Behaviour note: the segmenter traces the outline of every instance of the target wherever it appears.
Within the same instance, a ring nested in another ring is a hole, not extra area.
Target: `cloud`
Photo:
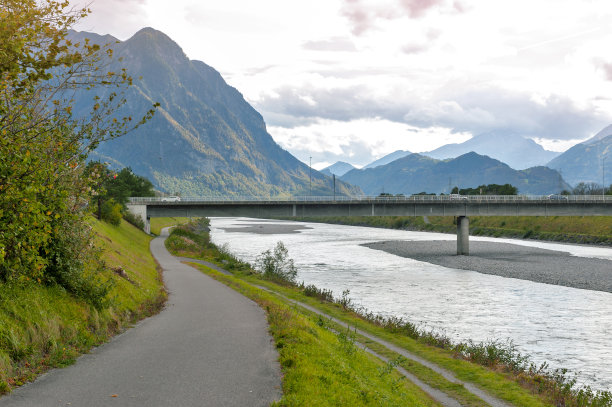
[[[111,33],[120,40],[125,40],[132,36],[137,30],[135,27],[142,27],[150,25],[147,21],[147,16],[146,0],[109,0],[79,1],[71,1],[71,5],[78,7],[88,7],[92,11],[87,17],[77,24],[76,29],[80,31],[97,32],[101,34],[106,34]],[[116,11],[121,9],[121,13]]]
[[[437,8],[450,7],[454,13],[462,13],[466,8],[458,1],[450,3],[446,0],[343,0],[344,3],[341,9],[341,15],[348,19],[352,27],[352,33],[355,35],[360,35],[373,28],[378,20],[394,20],[406,17],[412,19],[422,18],[429,10]]]
[[[578,106],[567,97],[554,95],[535,100],[531,94],[494,87],[479,87],[466,84],[441,87],[433,96],[426,98],[399,90],[394,93],[380,94],[364,85],[358,85],[341,88],[322,89],[309,84],[301,87],[284,87],[275,90],[274,96],[266,96],[255,103],[270,125],[291,128],[315,122],[322,119],[348,122],[368,118],[378,118],[421,128],[440,127],[449,129],[454,132],[467,132],[474,134],[498,131],[535,138],[562,140],[582,139],[612,121],[612,114],[600,111],[591,105]]]
[[[327,40],[313,41],[305,42],[302,46],[302,48],[307,50],[324,51],[338,51],[353,52],[357,51],[354,43],[349,39],[345,37],[333,37]]]
[[[307,163],[311,155],[314,163],[345,161],[357,166],[365,165],[381,157],[399,149],[407,150],[415,152],[431,150],[441,145],[451,142],[464,141],[470,138],[470,134],[454,134],[447,129],[437,128],[420,129],[401,123],[376,118],[374,119],[360,119],[348,121],[319,120],[306,125],[290,128],[272,126],[268,129],[276,141],[284,148],[289,150],[300,159]]]
[[[609,64],[603,64],[603,68],[606,78],[608,81],[612,81],[612,63],[607,63]]]

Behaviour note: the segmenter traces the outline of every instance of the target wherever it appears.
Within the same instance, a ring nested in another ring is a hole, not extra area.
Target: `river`
[[[319,287],[333,290],[335,297],[348,289],[353,302],[379,314],[402,317],[424,327],[442,332],[456,341],[500,339],[510,339],[521,353],[528,354],[535,363],[547,362],[551,368],[566,368],[578,374],[579,382],[600,390],[612,390],[612,293],[565,287],[448,268],[397,256],[360,246],[364,243],[392,240],[416,241],[455,240],[455,235],[311,223],[300,223],[295,233],[287,233],[295,222],[266,221],[242,218],[212,218],[211,223],[212,242],[225,246],[240,259],[251,262],[263,251],[273,248],[279,240],[285,244],[298,269],[298,280]],[[567,252],[574,256],[609,259],[612,273],[612,248],[605,248],[518,240],[470,237],[474,240],[505,242]],[[262,225],[285,225],[286,231],[274,227],[267,229]]]

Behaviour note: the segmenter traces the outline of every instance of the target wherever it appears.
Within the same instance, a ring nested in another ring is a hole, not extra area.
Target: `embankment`
[[[104,281],[112,285],[107,306],[99,310],[82,300],[77,299],[58,286],[41,284],[37,281],[23,281],[11,284],[0,284],[0,394],[8,392],[13,388],[33,379],[50,368],[72,364],[77,356],[106,341],[112,336],[136,321],[160,311],[166,297],[162,280],[155,262],[149,251],[150,236],[124,221],[117,227],[92,219],[91,224],[97,236],[97,244],[103,251],[103,257],[108,267],[103,273]]]

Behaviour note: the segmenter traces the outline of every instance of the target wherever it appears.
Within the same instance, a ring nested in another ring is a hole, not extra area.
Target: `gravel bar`
[[[470,256],[456,256],[456,241],[451,241],[433,240],[435,241],[389,241],[369,243],[362,246],[396,255],[450,268],[476,271],[482,273],[537,282],[605,292],[612,292],[612,261],[608,260],[572,256],[566,252],[549,250],[506,243],[470,241]]]

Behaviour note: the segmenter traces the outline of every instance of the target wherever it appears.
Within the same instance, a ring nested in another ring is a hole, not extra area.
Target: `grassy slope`
[[[545,217],[491,217],[475,216],[470,218],[470,235],[476,235],[502,237],[513,237],[579,243],[590,243],[612,245],[612,217],[563,217],[559,216]],[[428,223],[421,217],[386,216],[382,217],[363,217],[335,217],[291,218],[295,220],[351,225],[379,227],[384,228],[429,231],[455,233],[456,228],[453,217],[427,217]]]
[[[163,228],[175,225],[180,225],[189,222],[190,218],[184,217],[170,217],[168,218],[151,218],[150,223],[151,229],[151,233],[155,235],[159,236]]]
[[[98,245],[104,249],[104,257],[110,269],[105,272],[105,277],[114,283],[111,293],[113,304],[109,309],[97,310],[84,302],[76,299],[57,286],[45,286],[32,281],[21,286],[0,285],[0,394],[22,384],[51,367],[73,364],[76,356],[105,341],[131,323],[159,311],[164,302],[165,294],[157,266],[149,251],[150,237],[128,223],[124,222],[118,227],[92,220],[92,225],[98,237]],[[111,271],[110,267],[123,267],[130,281]]]
[[[290,298],[306,303],[350,324],[396,344],[455,373],[457,377],[472,382],[514,405],[520,406],[541,407],[549,404],[520,385],[509,375],[487,369],[481,366],[458,359],[450,352],[424,344],[403,335],[396,335],[367,322],[336,304],[321,302],[305,295],[297,288],[283,286],[264,280],[251,273],[242,264],[235,265],[232,257],[220,252],[205,238],[178,229],[166,243],[169,250],[177,255],[200,258],[234,270],[234,277],[225,277],[204,267],[202,270],[249,296],[254,291],[262,295],[252,284],[263,285]],[[309,355],[282,366],[285,377],[283,383],[286,405],[301,405],[292,402],[293,392],[300,393],[295,396],[298,400],[307,397],[310,391],[316,391],[311,386],[326,380],[327,386],[334,387],[336,378],[330,374],[326,373],[327,380],[307,373],[311,364],[318,365],[318,359],[312,355],[317,353],[316,347],[322,345],[314,342],[309,349],[297,352],[303,355]],[[430,385],[445,391],[457,399],[461,399],[464,405],[481,405],[460,389],[452,389],[453,385],[429,371],[421,366],[409,366],[410,362],[403,360],[402,366]],[[272,330],[283,360],[285,342],[292,341],[300,342],[302,337],[312,328],[303,328],[306,332],[296,330],[280,335],[275,334],[275,329],[272,325]],[[314,323],[320,326],[319,318],[300,308],[294,307],[292,312],[310,320],[310,326]],[[380,353],[392,359],[398,356],[381,349],[375,349]],[[301,369],[306,373],[295,373],[292,369]],[[270,323],[274,324],[274,317],[269,315]]]

